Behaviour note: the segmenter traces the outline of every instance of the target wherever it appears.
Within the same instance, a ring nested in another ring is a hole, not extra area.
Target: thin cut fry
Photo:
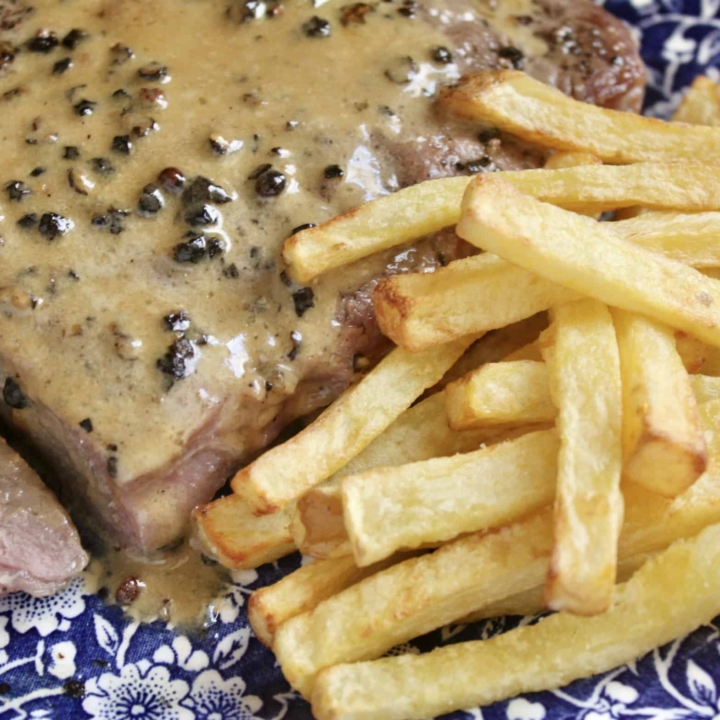
[[[563,210],[520,193],[509,184],[486,175],[475,178],[465,197],[463,217],[457,229],[460,236],[540,276],[613,306],[647,315],[667,325],[690,333],[712,345],[720,345],[720,284],[693,269],[648,250],[620,240],[600,222]]]
[[[315,228],[304,230],[288,239],[284,245],[283,256],[293,277],[300,282],[307,282],[327,271],[440,230],[459,222],[461,198],[471,179],[466,177],[455,177],[424,182],[364,204]],[[619,166],[582,166],[557,170],[543,169],[495,173],[498,177],[541,200],[581,212],[598,212],[637,205],[691,212],[720,210],[720,164],[658,162]]]
[[[690,377],[690,382],[698,404],[700,405],[706,402],[720,398],[720,378],[703,375],[694,375]]]
[[[553,154],[547,159],[544,165],[545,169],[563,169],[586,165],[602,165],[602,160],[592,153],[571,151],[561,151]]]
[[[219,561],[223,566],[234,569],[252,569],[293,552],[296,548],[289,530],[289,524],[295,506],[288,507],[285,511],[260,517],[255,516],[243,498],[236,495],[229,495],[195,509],[193,513],[194,530],[206,553]]]
[[[449,426],[457,430],[462,430],[499,425],[517,425],[533,423],[553,422],[558,412],[550,395],[547,367],[544,363],[530,360],[522,360],[486,364],[445,388]]]
[[[356,385],[344,394],[309,426],[291,439],[265,453],[235,476],[232,482],[233,490],[245,498],[255,512],[265,514],[278,510],[310,488],[326,479],[356,456],[379,435],[429,387],[435,384],[462,354],[475,338],[467,338],[414,355],[399,348],[393,351]]]
[[[558,437],[552,429],[527,434],[519,438],[473,452],[390,468],[380,468],[344,478],[341,487],[344,521],[358,566],[366,566],[390,556],[399,550],[412,549],[449,540],[462,534],[503,526],[548,505],[554,499],[557,471]]]
[[[676,348],[680,356],[684,366],[688,373],[693,374],[700,372],[708,359],[709,349],[707,345],[696,338],[681,331],[675,331]]]
[[[657,160],[694,160],[699,157],[709,160],[720,160],[720,134],[712,128],[671,123],[631,113],[603,108],[576,100],[556,89],[515,70],[484,71],[467,76],[456,85],[441,91],[440,101],[457,115],[492,125],[534,144],[555,149],[592,153],[607,163],[632,163]]]
[[[491,534],[474,534],[454,541],[429,554],[393,566],[320,603],[313,611],[299,615],[281,626],[276,637],[275,650],[284,673],[292,685],[307,695],[317,674],[321,669],[338,663],[377,658],[392,647],[459,619],[511,596],[538,587],[547,573],[552,545],[552,513],[548,510]],[[618,549],[620,561],[640,554],[661,550],[677,539],[695,535],[705,526],[720,521],[720,401],[713,401],[701,407],[704,426],[710,433],[711,466],[707,473],[680,497],[671,500],[650,492],[638,485],[628,486],[625,499],[625,519]]]
[[[619,486],[622,466],[622,393],[618,348],[612,318],[606,305],[587,299],[555,307],[551,313],[552,325],[541,340],[541,349],[547,365],[551,395],[558,410],[557,426],[561,441],[558,462],[557,491],[554,512],[555,544],[546,586],[546,602],[550,609],[590,615],[604,612],[611,604],[616,572],[617,542],[623,520],[623,501]]]
[[[707,453],[697,405],[688,374],[677,351],[674,334],[669,328],[637,314],[616,310],[613,313],[620,354],[623,394],[623,475],[628,479],[641,484],[650,490],[671,497],[681,494],[705,471],[707,464]]]
[[[273,584],[253,592],[248,603],[248,619],[258,639],[268,647],[272,646],[276,629],[284,622],[295,616],[312,609],[323,600],[336,594],[365,578],[393,564],[397,559],[391,559],[367,568],[357,568],[352,556],[312,562],[300,568]]]
[[[521,627],[488,640],[456,644],[419,655],[406,655],[364,663],[331,667],[319,675],[312,697],[312,711],[319,720],[419,720],[467,707],[485,705],[514,695],[558,687],[574,680],[617,667],[701,626],[720,612],[720,526],[706,528],[698,537],[677,543],[642,567],[630,581],[619,589],[617,604],[605,614],[586,619],[561,612],[534,625]]]
[[[482,328],[481,332],[503,327],[546,310],[555,304],[579,298],[578,294],[504,261],[494,255],[487,253],[454,262],[432,274],[414,274],[396,275],[380,282],[374,292],[373,301],[379,326],[385,335],[410,352],[416,352],[476,332],[476,328]]]
[[[715,82],[704,76],[698,76],[686,92],[678,108],[671,119],[676,122],[707,126],[720,126],[720,88]]]

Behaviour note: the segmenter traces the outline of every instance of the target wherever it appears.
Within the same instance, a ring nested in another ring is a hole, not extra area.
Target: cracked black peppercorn
[[[11,686],[8,683],[4,682],[0,682],[0,696],[4,695],[9,694],[11,690]]]
[[[433,49],[432,54],[432,58],[437,62],[444,64],[449,64],[453,62],[453,58],[452,54],[448,48],[443,46],[438,46]]]
[[[138,210],[141,215],[147,217],[157,214],[164,207],[164,201],[161,192],[157,186],[150,184],[145,186],[138,202]]]
[[[185,242],[177,244],[174,249],[173,255],[175,260],[181,263],[185,263],[189,262],[194,264],[198,263],[206,257],[207,253],[207,243],[204,235],[198,235]]]
[[[63,153],[63,159],[70,160],[75,160],[79,158],[80,154],[79,148],[76,146],[65,146]]]
[[[288,358],[292,360],[296,359],[301,347],[302,339],[302,334],[297,331],[293,331],[290,333],[290,337],[292,344],[292,348],[288,354]]]
[[[219,255],[222,255],[226,250],[226,243],[220,238],[216,237],[208,240],[208,257],[211,259]]]
[[[235,263],[233,263],[224,268],[223,273],[225,277],[234,279],[238,278],[240,274],[238,269]]]
[[[162,170],[158,176],[158,180],[163,188],[168,192],[175,194],[179,194],[182,190],[185,184],[186,179],[182,172],[178,169],[173,167],[169,167]]]
[[[58,46],[60,41],[55,33],[46,31],[42,31],[35,36],[35,37],[28,41],[27,46],[30,51],[38,53],[47,54],[53,50]]]
[[[498,49],[498,56],[509,61],[513,67],[518,70],[522,70],[524,66],[524,54],[520,49],[513,46],[506,46]]]
[[[316,227],[317,225],[314,223],[306,223],[301,225],[294,228],[291,232],[292,236],[304,230]]]
[[[217,224],[220,218],[220,214],[218,210],[209,204],[192,205],[185,213],[184,219],[187,224],[194,227],[204,227]]]
[[[258,177],[255,184],[255,188],[258,195],[262,197],[274,197],[280,195],[286,187],[286,177],[282,172],[272,169],[266,171]]]
[[[93,114],[94,109],[97,105],[97,102],[86,99],[83,99],[74,105],[75,112],[81,116],[88,116]]]
[[[129,135],[118,135],[113,138],[111,149],[115,151],[122,154],[129,155],[132,149],[132,143]]]
[[[375,10],[372,6],[363,2],[359,2],[351,5],[343,6],[341,9],[341,14],[340,18],[342,26],[347,26],[351,24],[364,24],[366,21],[365,16]]]
[[[74,50],[80,43],[88,38],[88,34],[84,30],[75,28],[69,31],[62,40],[62,45],[70,50]]]
[[[69,680],[63,684],[63,690],[66,695],[73,698],[80,698],[84,697],[85,693],[85,688],[84,684],[80,681],[74,680]]]
[[[60,75],[64,74],[67,70],[74,66],[71,58],[67,57],[57,61],[53,66],[53,70],[52,73],[56,75]]]
[[[17,52],[15,48],[8,43],[4,42],[0,42],[0,70],[1,70],[10,65],[15,59]]]
[[[163,357],[158,359],[156,365],[159,370],[177,380],[182,379],[190,375],[193,369],[192,365],[189,361],[195,357],[195,349],[192,343],[185,338],[179,338],[172,343]]]
[[[184,192],[182,198],[183,204],[187,205],[205,202],[211,202],[217,204],[224,204],[232,201],[232,197],[221,187],[205,177],[197,176]]]
[[[4,384],[3,391],[3,399],[6,405],[14,409],[20,410],[26,408],[29,404],[27,399],[16,381],[12,377],[7,377]]]
[[[301,318],[307,310],[314,307],[314,293],[311,287],[303,287],[292,294],[296,315]]]
[[[106,176],[113,174],[115,170],[114,166],[105,158],[100,157],[98,158],[94,158],[90,161],[95,171],[101,175]]]
[[[335,164],[327,166],[324,170],[324,175],[325,179],[331,179],[342,178],[344,175],[344,171],[339,165]]]
[[[45,173],[46,172],[46,168],[41,166],[38,166],[31,171],[30,174],[33,177],[38,177]]]
[[[23,200],[25,196],[31,194],[31,190],[26,184],[21,181],[13,180],[6,184],[5,188],[10,200],[19,202]]]
[[[415,0],[404,0],[403,5],[396,11],[405,17],[410,18],[414,18],[417,9],[420,4]]]
[[[478,134],[478,138],[480,142],[486,144],[490,142],[495,139],[499,139],[501,135],[501,131],[497,128],[493,127],[494,128],[488,128],[482,131]]]
[[[70,220],[56,213],[49,212],[42,215],[38,228],[39,232],[49,240],[53,240],[57,237],[65,234],[74,228],[74,223]]]
[[[259,178],[263,174],[272,168],[272,165],[268,163],[264,163],[255,168],[248,177],[249,180],[255,180]]]
[[[497,169],[489,156],[482,156],[482,157],[465,163],[465,169],[472,174],[477,174],[482,172],[486,172]]]
[[[38,222],[37,214],[33,213],[30,213],[23,216],[18,220],[17,224],[22,228],[27,229],[32,227]]]
[[[179,311],[169,313],[162,319],[167,330],[175,332],[186,332],[190,327],[191,321],[189,316],[185,310],[177,310]]]
[[[303,24],[302,28],[307,37],[320,38],[329,37],[331,34],[331,25],[327,20],[318,16],[313,16],[310,20]]]
[[[92,422],[90,418],[85,418],[85,419],[79,422],[79,426],[88,433],[94,432],[93,431],[93,426]]]
[[[160,63],[156,62],[153,62],[138,69],[138,74],[142,79],[150,81],[159,82],[163,81],[168,76],[168,68]]]

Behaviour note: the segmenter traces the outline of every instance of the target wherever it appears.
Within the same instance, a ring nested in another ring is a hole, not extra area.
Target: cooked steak
[[[438,86],[482,67],[522,67],[584,100],[637,111],[645,74],[628,29],[586,0],[394,0],[350,5],[240,1],[156,0],[36,2],[28,15],[19,0],[0,0],[0,17],[13,18],[0,29],[0,194],[0,383],[11,382],[5,405],[12,423],[34,441],[62,472],[64,495],[83,499],[93,511],[80,513],[117,543],[148,552],[174,541],[184,530],[191,507],[210,498],[234,468],[268,443],[292,419],[331,402],[384,348],[372,316],[368,292],[383,273],[431,269],[469,251],[451,232],[357,264],[302,288],[290,282],[279,260],[281,243],[298,225],[322,221],[363,201],[432,176],[538,166],[544,155],[500,135],[447,117],[434,100]]]
[[[20,590],[39,596],[52,594],[70,579],[82,571],[89,560],[82,548],[78,535],[66,513],[51,491],[47,489],[32,469],[0,437],[0,596]]]

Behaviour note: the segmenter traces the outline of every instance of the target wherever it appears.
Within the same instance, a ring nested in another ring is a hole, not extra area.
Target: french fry
[[[284,577],[277,582],[253,592],[248,602],[248,617],[253,630],[260,641],[268,647],[272,647],[275,631],[284,622],[297,615],[313,609],[323,600],[336,594],[365,578],[393,564],[398,559],[390,559],[371,567],[358,568],[351,556],[314,561]]]
[[[700,372],[708,359],[709,349],[706,344],[694,337],[683,332],[675,331],[676,348],[680,356],[684,366],[688,373],[693,374]]]
[[[553,429],[529,433],[519,438],[472,452],[390,468],[380,468],[344,478],[341,483],[342,504],[345,524],[357,565],[361,567],[375,563],[397,552],[444,542],[462,534],[500,527],[547,506],[554,499],[557,471],[558,438]]]
[[[336,665],[321,672],[312,694],[312,711],[317,720],[419,720],[467,707],[487,704],[522,693],[559,687],[576,679],[603,672],[634,659],[711,621],[720,611],[720,527],[716,525],[705,529],[698,537],[676,543],[641,568],[628,583],[619,588],[618,601],[607,613],[589,618],[560,612],[534,625],[517,628],[489,640],[454,644],[420,655],[406,655],[364,663]]]
[[[608,163],[633,163],[657,160],[692,161],[699,157],[709,160],[720,160],[720,134],[711,128],[670,123],[636,114],[603,108],[578,101],[550,86],[514,69],[482,72],[464,77],[458,84],[441,90],[440,101],[458,116],[492,125],[541,147],[591,153]]]
[[[338,484],[342,477],[358,474],[377,467],[392,467],[476,450],[483,443],[488,444],[511,438],[511,434],[496,428],[454,432],[448,425],[444,395],[436,394],[408,409],[382,434],[324,484],[307,491],[297,502],[297,508],[289,530],[302,553],[318,558],[339,556],[352,553],[342,514],[342,504]]]
[[[586,165],[602,165],[602,160],[592,153],[571,151],[561,151],[553,154],[546,160],[544,167],[547,169],[562,169],[576,167]]]
[[[697,374],[690,376],[690,382],[698,405],[720,398],[720,378]]]
[[[454,262],[432,274],[412,274],[396,275],[380,282],[374,291],[373,300],[378,323],[383,333],[397,344],[411,352],[416,352],[476,332],[475,328],[482,328],[482,332],[498,328],[525,319],[549,308],[554,304],[580,298],[578,294],[504,261],[492,254],[487,253]]]
[[[265,514],[274,512],[296,499],[310,488],[328,478],[356,456],[379,435],[429,387],[436,383],[476,338],[467,338],[414,355],[399,348],[394,350],[356,385],[345,393],[306,428],[286,442],[270,450],[236,474],[232,481],[233,491],[245,498],[255,513]]]
[[[637,216],[631,219],[608,223],[603,226],[616,232],[620,238],[662,254],[667,257],[697,268],[714,267],[720,266],[720,213],[714,212],[691,214],[651,211]]]
[[[550,609],[590,615],[604,612],[611,604],[616,572],[617,544],[623,517],[623,501],[619,486],[622,466],[622,392],[618,347],[612,318],[606,305],[587,299],[555,307],[551,312],[552,326],[541,339],[541,350],[547,366],[551,395],[558,410],[557,428],[560,438],[557,484],[554,512],[554,547],[546,587],[546,603]]]
[[[674,121],[697,125],[711,126],[715,127],[720,125],[720,88],[715,82],[704,76],[698,76],[686,92],[672,119]]]
[[[538,314],[512,324],[487,333],[482,338],[472,345],[435,387],[430,389],[428,393],[441,390],[448,384],[463,377],[469,372],[487,363],[493,363],[507,359],[509,355],[520,352],[538,338],[542,330],[548,327],[547,313]],[[539,350],[536,357],[531,359],[540,359]]]
[[[290,273],[298,282],[307,282],[327,271],[440,230],[457,223],[460,218],[460,203],[471,178],[455,177],[424,182],[364,204],[317,227],[301,231],[286,241],[282,252]],[[599,212],[637,205],[691,212],[720,210],[720,164],[658,162],[619,166],[593,165],[554,170],[539,169],[496,173],[498,177],[543,201],[581,212]]]
[[[553,422],[558,412],[550,395],[547,367],[545,363],[529,360],[520,360],[486,364],[457,381],[448,385],[445,390],[448,421],[452,429],[461,430],[499,425],[520,425],[534,423]]]
[[[662,495],[673,497],[684,492],[707,468],[707,452],[697,404],[688,374],[677,351],[674,334],[669,328],[642,316],[615,309],[613,315],[620,355],[623,395],[623,416],[622,429],[624,477]]]
[[[646,315],[674,328],[685,331],[712,345],[720,345],[720,284],[687,266],[620,239],[593,220],[561,209],[522,194],[508,184],[486,175],[475,178],[465,197],[463,216],[457,230],[461,237],[551,281],[616,307]]]
[[[249,569],[277,559],[294,551],[296,547],[290,534],[289,525],[294,510],[294,506],[289,506],[285,511],[260,517],[255,516],[243,498],[236,495],[229,495],[202,506],[197,507],[193,512],[194,531],[205,552],[226,567],[234,569]]]
[[[284,673],[293,686],[307,696],[318,672],[326,667],[340,663],[377,658],[390,648],[513,596],[540,586],[547,572],[553,543],[552,513],[549,508],[534,516],[493,533],[471,535],[454,541],[429,554],[403,562],[367,578],[348,589],[323,601],[312,611],[296,616],[278,629],[274,648]],[[686,493],[672,500],[650,492],[635,483],[625,488],[625,517],[618,547],[619,561],[663,549],[678,539],[695,535],[708,525],[720,522],[720,401],[712,401],[700,407],[704,428],[709,431],[710,468]]]
[[[528,360],[542,362],[542,356],[540,350],[540,344],[538,340],[525,346],[511,353],[504,358],[503,359],[504,362],[511,362]]]

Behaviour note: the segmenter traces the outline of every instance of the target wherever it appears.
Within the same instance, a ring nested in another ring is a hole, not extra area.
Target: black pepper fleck
[[[482,157],[465,163],[465,169],[472,174],[497,170],[497,168],[489,156],[482,156]]]
[[[83,99],[74,105],[75,112],[81,116],[88,116],[93,114],[94,109],[97,105],[97,102],[86,99]]]
[[[168,67],[157,62],[153,62],[138,69],[138,75],[145,80],[159,82],[164,80],[168,74]]]
[[[79,426],[88,433],[93,432],[93,425],[91,420],[89,417],[79,422]]]
[[[33,227],[37,223],[38,219],[37,214],[33,213],[28,213],[20,218],[17,223],[21,228],[27,229]]]
[[[39,166],[30,171],[30,176],[33,177],[38,177],[45,173],[47,169],[45,167]]]
[[[294,235],[304,230],[316,227],[317,225],[314,223],[306,223],[296,227],[291,231],[291,235]]]
[[[73,66],[72,58],[66,57],[54,63],[52,73],[55,75],[62,75]]]
[[[184,215],[184,219],[187,224],[194,227],[204,227],[217,224],[220,218],[220,214],[218,210],[211,205],[205,204],[190,206]]]
[[[11,690],[11,686],[8,683],[4,682],[0,682],[0,696],[9,694]]]
[[[494,128],[489,128],[482,131],[478,134],[478,138],[480,142],[486,144],[492,141],[492,140],[500,138],[501,132],[498,128],[492,127]]]
[[[192,371],[192,366],[188,361],[195,357],[195,350],[191,342],[184,338],[179,338],[168,348],[168,352],[161,358],[157,360],[157,366],[159,370],[165,374],[172,376],[176,380],[182,379],[190,375]]]
[[[364,24],[366,21],[365,16],[369,13],[374,11],[374,8],[368,4],[363,2],[359,2],[351,5],[344,6],[340,9],[341,13],[340,18],[342,26],[347,26],[351,24]]]
[[[223,188],[204,177],[198,175],[192,182],[184,192],[182,198],[183,202],[186,206],[192,204],[206,202],[211,202],[215,204],[224,204],[232,201],[232,197]]]
[[[129,155],[132,149],[132,142],[129,135],[118,135],[113,138],[111,149],[115,151],[122,154]]]
[[[63,153],[63,159],[70,160],[74,160],[79,158],[80,154],[79,148],[76,146],[65,146]]]
[[[26,408],[29,403],[26,397],[15,380],[11,377],[7,377],[3,387],[3,399],[6,405],[14,409],[20,410]]]
[[[301,318],[307,310],[314,307],[314,293],[311,287],[303,287],[292,294],[296,315]]]
[[[280,195],[286,187],[286,177],[282,172],[272,169],[259,176],[256,181],[255,188],[258,195],[262,197],[274,197]]]
[[[404,0],[401,8],[397,10],[398,13],[408,18],[414,18],[417,10],[420,4],[415,0]]]
[[[225,277],[234,279],[238,278],[240,274],[236,264],[232,263],[223,269],[223,274]]]
[[[227,248],[225,242],[221,238],[215,237],[209,240],[207,245],[208,249],[207,253],[209,258],[211,259],[217,256],[225,253]]]
[[[335,164],[327,166],[324,170],[324,175],[325,179],[331,179],[342,178],[344,175],[344,171],[339,165]]]
[[[74,228],[74,222],[56,213],[49,212],[42,215],[38,228],[39,232],[49,240],[53,240],[57,237],[65,234]]]
[[[116,43],[110,50],[112,58],[112,64],[118,66],[123,65],[131,60],[135,57],[135,54],[130,47],[121,43]]]
[[[331,36],[331,25],[327,20],[318,16],[313,16],[310,20],[303,24],[302,28],[306,36],[314,38],[323,38]]]
[[[288,358],[292,360],[296,359],[301,347],[302,339],[302,334],[297,331],[293,331],[290,333],[290,337],[292,344],[292,348],[288,354]]]
[[[47,54],[56,48],[60,42],[57,36],[54,32],[46,31],[40,31],[36,36],[27,42],[28,49],[32,52]]]
[[[524,66],[524,61],[525,57],[523,52],[520,49],[513,46],[506,46],[498,49],[498,56],[509,61],[510,63],[515,69],[522,70]]]
[[[101,175],[105,176],[109,176],[115,172],[114,166],[106,158],[98,157],[90,160],[94,170]]]
[[[138,212],[143,216],[148,217],[156,214],[164,207],[164,199],[158,187],[154,185],[150,184],[144,187],[138,203]]]
[[[255,168],[248,177],[249,180],[255,180],[259,178],[263,174],[272,168],[272,165],[268,163],[264,163]]]
[[[178,262],[183,263],[189,262],[194,264],[198,263],[206,257],[207,253],[207,243],[204,235],[198,235],[185,242],[176,245],[173,252],[174,259]]]
[[[6,184],[5,189],[10,200],[19,202],[23,200],[25,196],[30,195],[31,191],[27,185],[21,181],[13,180]]]
[[[433,49],[432,54],[432,59],[440,63],[445,64],[449,64],[453,62],[453,58],[452,54],[448,48],[443,46],[438,46]]]
[[[74,50],[80,43],[88,38],[88,34],[84,30],[75,28],[68,32],[62,40],[62,45],[70,50]]]
[[[69,680],[64,683],[63,688],[64,693],[69,697],[76,698],[83,698],[85,695],[85,687],[83,682],[75,680]]]

